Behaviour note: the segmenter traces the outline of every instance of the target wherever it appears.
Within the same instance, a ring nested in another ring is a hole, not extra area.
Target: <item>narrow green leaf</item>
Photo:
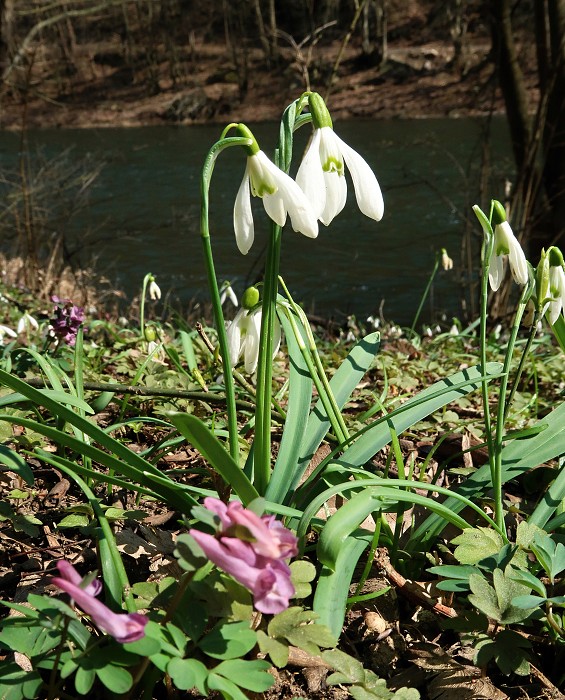
[[[380,334],[375,332],[358,341],[335,373],[330,382],[330,387],[339,408],[343,407],[371,365],[380,347]],[[330,422],[321,400],[318,400],[309,416],[306,430],[300,450],[300,457],[292,482],[289,486],[289,491],[295,488],[330,427]]]
[[[530,438],[513,442],[502,449],[502,484],[518,477],[526,471],[565,453],[565,401],[540,422],[548,425],[543,431]],[[409,551],[416,549],[427,549],[430,542],[439,536],[446,524],[435,515],[431,515],[414,530],[406,546]],[[491,488],[490,463],[481,467],[464,482],[455,492],[476,501]],[[562,499],[552,502],[556,493],[562,493],[565,477],[565,468],[554,483],[559,482],[552,494],[552,499],[548,496],[543,499],[529,518],[530,523],[543,528]],[[458,513],[464,506],[453,496],[445,501],[443,505]]]
[[[360,531],[352,537],[346,539],[343,543],[335,564],[335,571],[323,565],[314,596],[313,609],[319,616],[319,623],[328,627],[334,637],[339,638],[342,631],[350,585],[355,568],[362,553],[369,545],[372,540],[373,534]]]
[[[361,467],[366,463],[380,450],[391,441],[391,429],[398,435],[408,428],[445,405],[462,397],[480,386],[483,376],[480,366],[475,366],[456,373],[434,384],[410,399],[386,416],[377,420],[367,429],[363,430],[358,438],[350,447],[346,448],[337,462],[346,467]],[[500,362],[487,363],[486,372],[487,381],[501,375],[502,366]]]
[[[182,413],[173,413],[169,416],[171,421],[179,431],[202,455],[219,474],[227,484],[231,486],[245,505],[259,497],[259,493],[228,452],[216,437],[202,421],[194,416]]]
[[[301,445],[307,424],[312,397],[312,380],[286,314],[281,313],[279,317],[287,340],[290,367],[289,374],[289,394],[286,419],[279,449],[275,465],[265,494],[266,498],[272,501],[283,503],[296,480],[295,471],[300,466],[298,462]]]
[[[0,463],[4,464],[10,470],[18,474],[30,486],[32,486],[34,482],[33,472],[27,462],[16,452],[4,445],[0,445]]]
[[[395,510],[399,502],[405,502],[421,505],[442,513],[444,518],[461,529],[470,527],[466,521],[445,508],[442,504],[417,494],[395,488],[379,487],[366,487],[361,493],[356,494],[334,514],[329,518],[321,533],[317,548],[318,560],[331,569],[336,568],[339,555],[344,542],[357,527],[364,521],[367,516],[376,511],[386,511]]]

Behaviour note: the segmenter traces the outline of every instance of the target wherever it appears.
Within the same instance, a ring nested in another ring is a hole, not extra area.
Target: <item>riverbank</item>
[[[120,69],[97,63],[95,50],[84,46],[78,71],[83,78],[66,87],[47,79],[39,81],[42,89],[3,95],[1,106],[0,129],[39,128],[77,128],[126,127],[179,124],[228,123],[232,121],[259,122],[279,119],[283,109],[307,87],[326,95],[335,119],[369,118],[460,117],[503,113],[504,105],[488,57],[490,44],[485,40],[468,46],[463,73],[453,68],[453,48],[443,43],[391,46],[385,67],[367,66],[358,47],[350,45],[343,53],[328,93],[327,86],[343,45],[337,41],[323,47],[317,47],[310,63],[298,61],[296,52],[282,48],[280,65],[274,70],[266,70],[260,49],[250,49],[248,87],[242,92],[224,44],[194,44],[189,73],[173,83],[163,69],[156,91],[151,92],[142,76],[131,82],[125,81]],[[535,77],[531,74],[527,80],[530,91],[535,91]]]

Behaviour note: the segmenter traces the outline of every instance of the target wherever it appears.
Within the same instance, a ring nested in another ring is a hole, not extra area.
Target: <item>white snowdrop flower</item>
[[[445,248],[442,248],[441,253],[441,261],[443,269],[446,271],[452,270],[453,268],[454,262],[453,264],[453,259],[449,257]]]
[[[232,322],[227,326],[227,339],[231,365],[235,367],[243,357],[246,374],[253,375],[257,368],[259,353],[262,312],[260,308],[250,311],[244,308],[240,308]],[[278,352],[281,340],[281,333],[279,321],[275,316],[273,344],[273,359]]]
[[[161,290],[154,278],[151,278],[149,283],[148,292],[151,300],[161,300]]]
[[[316,92],[309,95],[309,103],[314,129],[311,139],[298,171],[296,179],[314,210],[316,217],[327,226],[344,208],[347,197],[347,183],[345,177],[345,166],[347,166],[353,182],[357,203],[361,212],[370,218],[379,221],[384,213],[384,202],[381,190],[373,171],[363,158],[334,133],[331,117],[323,100]]]
[[[252,134],[246,126],[239,123],[238,128],[241,134],[251,139],[252,143],[247,147],[248,151],[247,163],[243,179],[237,195],[234,207],[233,220],[237,246],[242,254],[247,254],[254,240],[254,225],[251,204],[251,195],[261,198],[267,214],[279,226],[283,227],[289,215],[293,230],[315,239],[318,234],[318,225],[316,217],[306,196],[294,180],[272,163],[258,145]]]
[[[528,281],[529,277],[528,264],[524,253],[520,244],[514,235],[506,216],[506,212],[502,204],[496,200],[492,200],[493,212],[492,221],[494,225],[494,247],[489,266],[489,280],[492,291],[497,291],[502,281],[505,271],[506,259],[508,258],[512,275],[516,283],[524,286]],[[490,235],[488,228],[488,221],[476,204],[473,208],[478,217],[486,236]]]
[[[238,305],[238,300],[236,295],[230,282],[228,281],[224,281],[220,289],[220,302],[223,307],[225,301],[229,299],[236,308]]]
[[[29,333],[32,331],[38,330],[39,326],[37,320],[26,311],[22,316],[19,321],[17,327],[17,334],[19,335],[23,333]]]
[[[557,247],[553,246],[548,250],[549,262],[549,281],[551,298],[547,312],[549,323],[553,326],[561,313],[565,313],[565,281],[564,260],[561,252]]]
[[[4,345],[4,339],[7,335],[8,338],[16,338],[18,334],[8,327],[0,324],[0,345]]]

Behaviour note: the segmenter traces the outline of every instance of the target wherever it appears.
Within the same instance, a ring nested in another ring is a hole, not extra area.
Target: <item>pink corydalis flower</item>
[[[75,305],[69,300],[64,300],[54,295],[51,299],[55,305],[52,318],[50,320],[52,334],[59,340],[72,347],[75,343],[79,328],[84,320],[85,315],[83,309]]]
[[[83,579],[70,563],[65,561],[58,561],[57,566],[60,576],[52,578],[51,582],[59,588],[69,594],[77,606],[90,616],[93,622],[99,629],[113,637],[120,643],[125,643],[137,641],[145,636],[145,626],[149,620],[146,616],[136,613],[115,613],[95,597],[100,593],[102,586],[101,582],[95,579],[82,586]]]
[[[275,614],[288,608],[290,598],[295,592],[290,579],[291,571],[285,560],[297,554],[297,538],[273,516],[259,516],[235,501],[225,504],[220,500],[208,497],[204,501],[204,506],[217,515],[220,521],[220,528],[216,534],[212,535],[191,528],[189,532],[211,561],[251,591],[253,595],[255,608],[264,613]]]

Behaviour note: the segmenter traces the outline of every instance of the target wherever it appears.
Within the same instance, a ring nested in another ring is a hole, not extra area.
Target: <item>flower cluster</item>
[[[56,296],[50,298],[55,305],[54,314],[50,321],[51,332],[58,340],[63,342],[70,346],[74,346],[79,328],[84,319],[84,312],[82,308],[75,305],[69,300],[63,300]]]
[[[97,578],[89,581],[87,576],[84,580],[73,566],[65,560],[60,560],[57,564],[59,576],[51,578],[51,582],[59,588],[69,594],[73,601],[86,613],[90,616],[93,622],[99,629],[115,638],[119,643],[126,643],[136,641],[145,636],[145,626],[149,620],[146,616],[136,613],[115,613],[95,597],[102,591],[102,584]]]
[[[227,327],[227,339],[231,365],[235,367],[241,358],[243,358],[246,372],[250,375],[254,374],[257,368],[260,343],[260,333],[262,318],[262,309],[257,306],[260,297],[259,290],[253,286],[245,291],[242,298],[242,306]],[[281,340],[281,328],[277,317],[275,316],[273,331],[273,360],[278,352]]]
[[[192,528],[189,532],[208,558],[252,592],[256,609],[264,613],[274,614],[285,610],[294,591],[290,578],[290,568],[285,560],[297,554],[297,540],[293,533],[286,528],[272,516],[259,516],[235,500],[226,505],[216,498],[206,497],[203,505],[217,516],[218,529],[214,536]]]
[[[384,202],[377,179],[366,161],[335,134],[330,114],[321,96],[316,93],[309,93],[308,100],[314,131],[304,158],[299,168],[295,181],[271,162],[258,145],[252,133],[244,124],[236,124],[238,132],[249,140],[246,170],[235,201],[233,220],[237,246],[242,254],[247,254],[254,240],[254,226],[251,205],[251,195],[261,198],[268,216],[279,226],[283,226],[289,216],[294,230],[312,238],[318,236],[318,220],[327,226],[344,207],[347,199],[347,186],[344,174],[346,165],[353,182],[357,202],[360,209],[365,215],[379,222],[384,212]]]

